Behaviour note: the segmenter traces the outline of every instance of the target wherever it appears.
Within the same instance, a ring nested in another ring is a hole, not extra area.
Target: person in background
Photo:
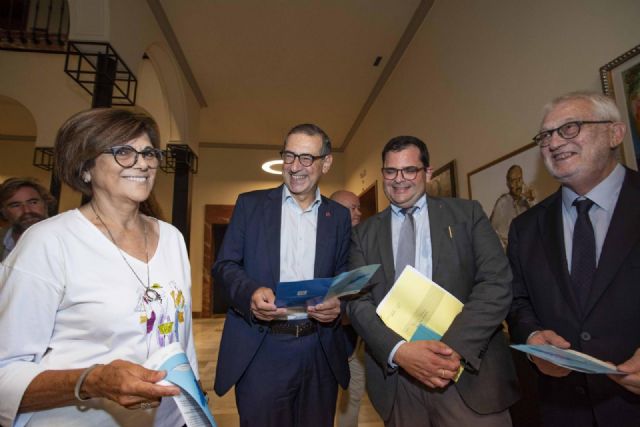
[[[336,413],[336,427],[357,427],[358,423],[358,418],[361,401],[364,394],[365,388],[364,344],[358,336],[348,320],[348,315],[343,316],[343,326],[347,342],[347,348],[351,355],[349,359],[350,382],[348,388],[340,391]],[[361,216],[360,205],[360,201],[357,195],[350,191],[344,190],[338,190],[331,195],[330,198],[350,210],[352,228],[356,226],[360,223]]]
[[[511,419],[507,409],[518,399],[517,380],[502,324],[511,303],[511,272],[498,238],[478,202],[452,198],[427,197],[426,190],[429,156],[425,143],[413,136],[398,136],[388,141],[382,152],[384,191],[390,203],[388,208],[354,228],[350,252],[350,269],[370,264],[382,264],[370,281],[371,291],[348,303],[347,312],[356,331],[365,342],[365,362],[368,395],[386,426],[486,427],[511,426]],[[411,265],[462,301],[464,306],[441,339],[406,342],[385,324],[376,313],[376,309],[406,265]],[[462,366],[464,370],[457,380],[453,381]]]
[[[2,245],[0,253],[0,261],[4,260],[13,249],[21,236],[30,226],[49,217],[48,210],[55,204],[55,200],[46,188],[39,184],[36,180],[31,178],[14,177],[6,179],[0,186],[0,219],[7,221],[8,227],[0,229],[0,241]]]
[[[545,106],[539,132],[533,139],[538,145],[547,170],[562,185],[559,190],[512,221],[507,250],[513,272],[513,303],[507,320],[513,342],[534,345],[550,344],[562,348],[571,348],[615,364],[624,375],[588,375],[563,368],[538,358],[531,357],[539,373],[539,388],[542,425],[586,427],[601,426],[631,427],[640,424],[640,330],[633,325],[640,325],[640,268],[640,174],[617,163],[617,151],[627,131],[615,102],[601,93],[577,92],[558,97]]]
[[[150,118],[122,110],[100,108],[77,113],[64,123],[56,137],[54,155],[57,174],[61,181],[90,198],[89,203],[34,225],[25,232],[14,250],[0,266],[0,328],[3,332],[0,350],[0,424],[39,426],[183,426],[185,422],[173,399],[167,398],[181,393],[177,387],[154,384],[165,377],[165,372],[146,369],[142,365],[155,351],[176,342],[181,344],[197,377],[198,367],[191,330],[191,277],[188,257],[181,233],[173,226],[140,213],[139,206],[150,194],[162,155],[157,127]]]
[[[338,387],[346,388],[350,380],[343,331],[340,323],[341,305],[338,298],[331,298],[319,304],[306,307],[308,319],[288,320],[286,310],[275,305],[277,283],[335,276],[347,269],[351,224],[348,209],[320,195],[318,184],[322,176],[330,170],[332,160],[330,139],[322,129],[312,124],[301,124],[291,129],[285,139],[282,152],[284,185],[275,188],[244,193],[239,196],[212,272],[216,286],[221,286],[230,302],[221,339],[214,388],[218,395],[223,395],[234,385],[241,426],[278,427],[329,427],[333,425]]]

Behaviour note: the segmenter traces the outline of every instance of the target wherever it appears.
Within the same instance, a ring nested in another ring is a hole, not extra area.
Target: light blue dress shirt
[[[280,282],[291,281],[308,280],[314,278],[318,211],[321,202],[320,189],[316,189],[315,199],[309,207],[305,209],[301,208],[286,186],[284,186],[282,197],[281,232],[280,259]]]
[[[577,212],[573,204],[574,200],[587,198],[593,201],[594,204],[589,211],[589,217],[592,223],[594,229],[596,248],[596,266],[599,260],[604,242],[621,189],[626,171],[619,163],[608,176],[583,197],[573,191],[565,186],[562,187],[562,212],[564,237],[567,265],[571,273],[572,246],[574,226],[577,218]]]

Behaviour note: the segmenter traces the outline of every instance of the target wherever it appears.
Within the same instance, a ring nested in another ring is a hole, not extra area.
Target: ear
[[[609,144],[611,149],[614,149],[619,146],[622,142],[626,133],[626,124],[622,122],[615,122],[611,125],[610,132],[610,137]]]
[[[325,174],[328,172],[331,166],[333,159],[332,154],[328,154],[323,160],[322,167],[322,173]]]

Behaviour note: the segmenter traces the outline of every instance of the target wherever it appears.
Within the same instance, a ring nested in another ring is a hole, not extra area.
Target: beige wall
[[[453,159],[457,159],[459,194],[467,198],[467,173],[499,157],[527,144],[538,129],[541,107],[551,98],[564,92],[581,89],[600,90],[598,68],[640,42],[640,26],[636,23],[640,13],[640,2],[633,0],[608,1],[602,0],[508,0],[437,0],[346,152],[347,187],[357,192],[371,184],[378,176],[380,165],[379,154],[384,143],[394,135],[413,134],[427,141],[432,157],[432,165],[437,168]],[[364,170],[368,173],[363,183],[359,176]],[[380,191],[381,208],[387,203]]]

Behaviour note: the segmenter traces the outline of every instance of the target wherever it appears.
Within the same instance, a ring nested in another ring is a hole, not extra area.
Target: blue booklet
[[[615,365],[598,359],[583,353],[569,349],[561,349],[551,345],[511,345],[512,348],[532,355],[548,361],[562,367],[572,370],[589,374],[606,374],[623,375],[626,373],[618,371]]]
[[[301,281],[283,282],[278,283],[276,290],[276,307],[286,307],[290,312],[299,314],[294,318],[301,318],[306,317],[306,307],[317,304],[331,297],[340,297],[360,292],[366,285],[377,270],[381,264],[373,264],[360,267],[350,271],[342,273],[332,278],[321,278]]]

